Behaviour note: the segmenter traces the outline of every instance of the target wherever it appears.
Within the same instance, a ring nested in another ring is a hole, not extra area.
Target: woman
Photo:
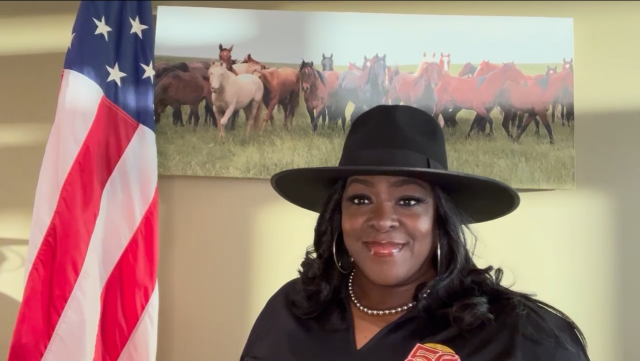
[[[287,170],[272,176],[272,186],[281,196],[296,205],[319,213],[313,245],[302,263],[299,277],[287,283],[271,297],[255,322],[240,360],[299,361],[328,360],[437,361],[567,361],[588,360],[584,338],[581,331],[569,318],[553,307],[500,285],[502,270],[477,268],[468,250],[464,230],[465,225],[497,219],[514,211],[519,204],[519,195],[510,187],[493,179],[449,171],[443,131],[435,119],[417,108],[400,105],[379,105],[359,116],[347,134],[339,166]]]

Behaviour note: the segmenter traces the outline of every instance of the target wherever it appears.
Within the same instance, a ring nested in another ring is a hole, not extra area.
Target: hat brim
[[[448,195],[459,210],[469,217],[472,223],[479,223],[494,220],[507,215],[514,211],[520,204],[520,198],[516,190],[508,185],[494,179],[460,172],[419,168],[369,167],[311,167],[285,170],[275,174],[271,178],[271,184],[274,190],[283,198],[293,204],[313,212],[319,212],[327,196],[335,184],[341,179],[352,176],[380,175],[401,176],[419,179],[439,187]]]

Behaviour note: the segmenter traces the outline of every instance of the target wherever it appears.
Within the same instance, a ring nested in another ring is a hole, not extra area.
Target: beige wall
[[[577,190],[522,194],[522,208],[506,218],[476,227],[480,237],[478,261],[508,268],[508,281],[517,280],[516,288],[533,292],[572,315],[587,336],[593,361],[640,360],[636,325],[640,323],[640,313],[632,305],[640,303],[640,269],[637,260],[640,250],[636,228],[640,207],[640,146],[634,144],[639,135],[640,75],[637,70],[640,3],[458,2],[389,3],[368,3],[365,11],[484,15],[566,16],[575,18],[575,51]],[[237,360],[252,322],[268,297],[284,282],[293,277],[313,231],[314,214],[296,208],[279,199],[266,181],[169,177],[160,178],[161,227],[159,360]],[[21,293],[23,279],[22,258],[26,250],[33,198],[44,147],[54,115],[62,62],[77,4],[0,3],[0,160],[0,355],[6,353]],[[218,4],[218,6],[316,10],[361,11],[362,3],[276,2],[258,3]],[[416,49],[429,48],[428,43],[419,43]],[[212,2],[203,2],[201,6],[217,6]]]

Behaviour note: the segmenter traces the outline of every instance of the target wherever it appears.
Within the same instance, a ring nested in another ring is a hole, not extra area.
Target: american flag
[[[157,160],[153,106],[153,58],[154,36],[151,1],[82,1],[78,10],[65,60],[55,119],[47,144],[37,186],[25,273],[25,288],[10,347],[8,361],[155,360],[157,340],[158,292],[157,282],[158,240]]]

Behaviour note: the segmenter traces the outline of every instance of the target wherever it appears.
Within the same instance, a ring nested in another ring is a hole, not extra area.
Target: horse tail
[[[267,107],[268,107],[271,100],[271,92],[269,86],[268,87],[269,83],[268,81],[264,81],[263,84],[264,92],[263,90],[262,103]]]
[[[298,109],[300,101],[301,83],[301,78],[300,73],[295,73],[295,86],[291,92],[289,96],[289,109],[291,114],[295,114],[293,113]]]

